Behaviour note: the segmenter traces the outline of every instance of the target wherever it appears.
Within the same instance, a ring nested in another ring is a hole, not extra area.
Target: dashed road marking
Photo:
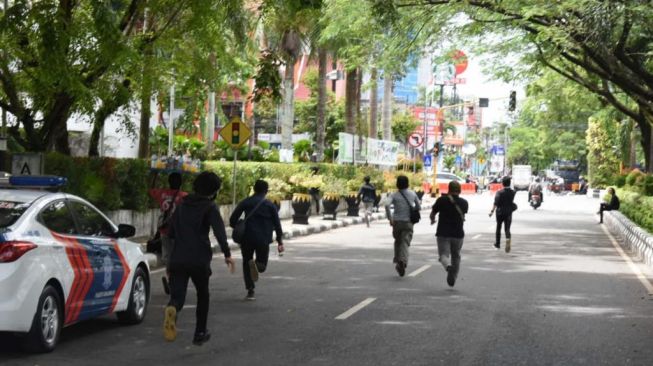
[[[423,265],[423,266],[417,269],[408,275],[408,277],[415,277],[428,269],[433,265]]]
[[[605,225],[602,225],[602,229],[609,238],[612,244],[620,255],[626,262],[630,268],[635,274],[641,283],[642,283],[649,293],[649,295],[653,295],[653,285],[641,271],[637,266],[631,259],[623,250],[614,237],[607,229]]]
[[[339,315],[334,319],[338,320],[345,320],[364,308],[376,300],[376,298],[368,298],[351,308],[345,312]]]
[[[482,235],[480,234],[475,235],[472,239],[473,240],[479,239]]]

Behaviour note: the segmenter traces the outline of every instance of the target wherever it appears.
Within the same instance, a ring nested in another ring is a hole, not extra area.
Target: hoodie
[[[171,219],[169,235],[174,241],[174,246],[169,261],[170,265],[179,264],[209,266],[213,255],[209,235],[209,229],[212,228],[214,234],[226,259],[231,256],[223,220],[215,202],[206,197],[192,194],[185,197],[182,202],[175,210]]]

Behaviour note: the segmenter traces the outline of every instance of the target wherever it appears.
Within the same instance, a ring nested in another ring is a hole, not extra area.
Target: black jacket
[[[356,198],[360,201],[362,197],[362,202],[374,202],[376,199],[376,191],[374,186],[370,184],[364,184],[360,189]]]
[[[183,199],[182,203],[176,208],[171,220],[169,235],[175,242],[169,261],[170,265],[178,264],[206,266],[210,264],[213,255],[209,238],[209,231],[211,227],[225,257],[231,256],[223,220],[215,202],[206,197],[192,194]]]
[[[611,198],[609,203],[607,207],[608,210],[618,210],[620,207],[620,203],[619,199],[615,193]]]
[[[497,208],[497,216],[501,216],[506,217],[512,215],[513,209],[513,203],[516,192],[508,187],[506,187],[496,193],[494,204]]]
[[[434,217],[438,212],[440,213],[438,223],[436,234],[437,237],[464,238],[463,223],[464,225],[463,217],[452,202],[448,195],[443,195],[438,198],[432,208],[431,216]],[[463,215],[468,212],[468,202],[464,199],[457,196],[452,196],[455,202],[460,209]]]
[[[244,240],[245,244],[260,245],[268,245],[273,241],[272,234],[275,230],[277,241],[282,241],[283,233],[276,206],[261,195],[254,195],[245,199],[239,203],[230,217],[229,222],[231,227],[234,227],[244,212],[247,217],[261,200],[264,200],[252,215],[247,219]]]

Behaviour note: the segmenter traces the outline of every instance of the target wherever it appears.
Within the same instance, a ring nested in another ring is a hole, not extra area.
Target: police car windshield
[[[5,201],[0,201],[0,230],[4,229],[14,224],[21,216],[27,209],[30,205],[30,203],[19,202]]]

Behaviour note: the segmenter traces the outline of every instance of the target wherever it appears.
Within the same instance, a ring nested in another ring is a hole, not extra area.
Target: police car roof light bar
[[[10,176],[8,180],[9,185],[13,187],[51,188],[56,188],[61,187],[66,184],[67,180],[65,177],[55,176]]]

